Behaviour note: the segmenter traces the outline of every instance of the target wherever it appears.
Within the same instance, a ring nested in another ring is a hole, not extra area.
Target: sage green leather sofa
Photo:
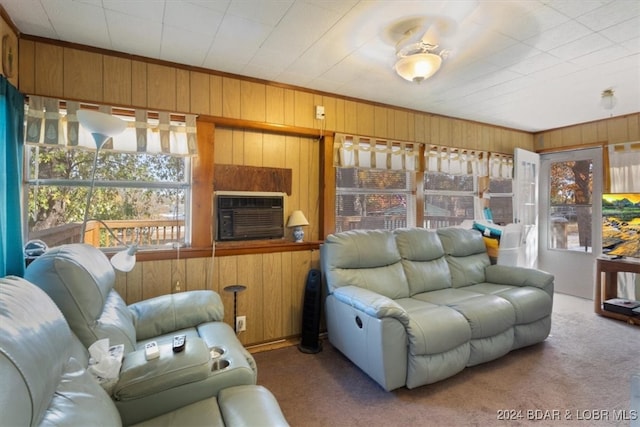
[[[355,230],[329,235],[321,247],[321,266],[327,290],[326,317],[329,339],[332,344],[387,391],[404,386],[412,388],[440,381],[457,373],[467,367],[494,360],[513,350],[544,341],[550,332],[554,282],[553,275],[539,270],[500,265],[491,265],[483,238],[478,231],[459,228],[444,228],[434,231],[421,228],[393,230]]]
[[[140,301],[128,306],[115,290],[115,272],[104,252],[90,245],[82,244],[69,244],[50,249],[31,263],[26,270],[25,278],[45,291],[60,309],[73,332],[87,349],[97,340],[108,338],[110,346],[123,344],[125,356],[119,379],[112,390],[113,398],[125,424],[132,424],[200,400],[216,396],[220,390],[233,386],[257,384],[257,369],[253,357],[243,346],[230,326],[223,322],[224,308],[219,295],[212,291],[191,291],[167,295]],[[175,334],[186,334],[186,348],[178,357],[172,357],[172,341]],[[161,357],[151,363],[147,362],[144,355],[144,346],[151,341],[157,342]],[[228,365],[223,369],[212,369],[211,352],[214,347],[224,350],[223,358]]]
[[[89,356],[86,349],[73,333],[56,305],[42,290],[25,280],[17,277],[0,277],[0,426],[123,426],[120,414],[111,398],[87,370]],[[152,417],[146,408],[141,408],[140,425],[157,427],[162,426],[288,426],[275,398],[266,388],[256,385],[241,385],[221,389],[216,396],[179,406],[161,415]],[[154,404],[158,407],[174,406],[171,395],[156,395]],[[149,361],[149,373],[153,370]]]

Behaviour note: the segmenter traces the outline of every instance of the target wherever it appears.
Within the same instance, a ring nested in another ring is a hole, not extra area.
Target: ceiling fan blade
[[[420,39],[423,43],[433,45],[439,45],[441,36],[436,24],[432,23],[426,30]]]

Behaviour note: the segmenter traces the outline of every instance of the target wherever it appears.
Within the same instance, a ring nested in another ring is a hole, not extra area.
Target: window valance
[[[97,109],[102,112],[119,117],[127,122],[127,127],[123,133],[112,138],[104,144],[103,149],[119,152],[154,154],[158,153],[179,156],[191,156],[197,154],[196,115],[180,115],[167,112],[155,112],[139,109],[125,109],[102,105],[98,106],[76,102],[36,96],[29,96],[29,103],[25,107],[26,126],[25,131],[25,143],[30,144],[44,144],[70,148],[96,149],[92,135],[79,124],[76,113],[81,108]]]
[[[489,157],[489,174],[490,178],[498,178],[513,179],[513,157],[514,156],[490,152]]]
[[[343,168],[354,167],[377,169],[399,170],[412,171],[416,170],[417,144],[407,142],[384,140],[341,134],[336,134],[334,146],[334,166]]]
[[[640,141],[609,145],[608,148],[610,182],[611,192],[627,193],[636,192],[640,192]]]
[[[428,172],[441,172],[456,175],[465,175],[486,176],[488,172],[488,153],[483,151],[468,150],[442,146],[429,146],[425,151],[425,170]]]

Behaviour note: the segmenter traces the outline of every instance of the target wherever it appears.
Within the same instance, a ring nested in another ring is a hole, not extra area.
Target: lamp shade
[[[396,72],[403,78],[409,81],[420,82],[434,75],[440,68],[442,61],[441,56],[430,53],[415,53],[415,54],[404,56],[398,59],[395,65]]]
[[[308,221],[301,210],[295,210],[290,216],[287,225],[287,227],[292,227],[303,226],[310,225]]]
[[[97,111],[80,109],[76,113],[79,123],[91,133],[95,140],[97,148],[101,148],[102,144],[110,137],[121,133],[127,128],[127,123],[121,119],[108,114]]]
[[[111,263],[114,268],[120,271],[124,272],[128,272],[132,270],[136,263],[136,259],[137,245],[131,245],[124,250],[117,253],[111,257]]]

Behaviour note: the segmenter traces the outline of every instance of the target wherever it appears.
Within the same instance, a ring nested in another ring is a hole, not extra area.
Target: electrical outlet
[[[325,116],[325,110],[324,106],[316,106],[315,109],[316,119],[319,120],[324,120]]]
[[[246,316],[237,316],[236,319],[236,332],[239,332],[246,331]]]

